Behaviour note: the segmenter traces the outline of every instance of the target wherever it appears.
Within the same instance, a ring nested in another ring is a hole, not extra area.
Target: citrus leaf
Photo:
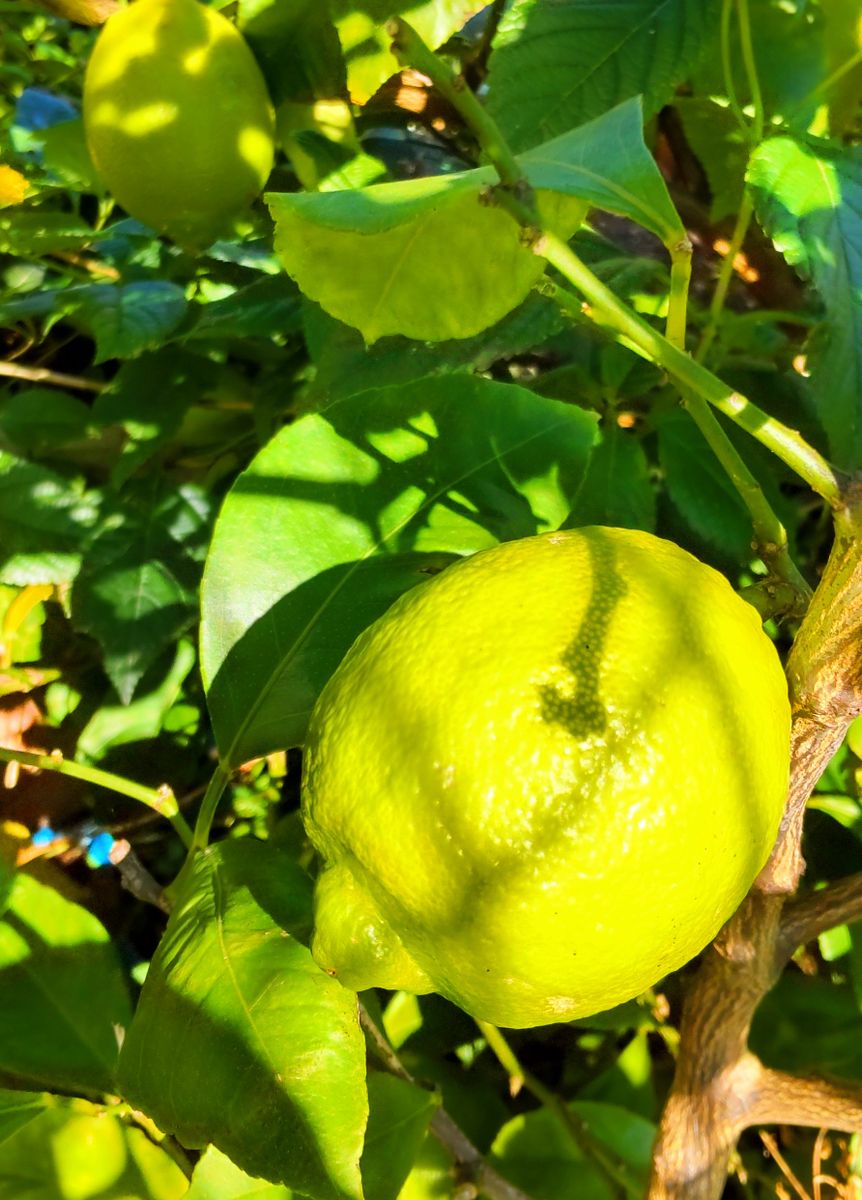
[[[369,1076],[368,1085],[370,1112],[362,1160],[362,1175],[365,1200],[396,1200],[417,1156],[430,1122],[441,1101],[434,1094],[390,1075],[375,1073]]]
[[[84,439],[90,420],[90,408],[81,401],[63,392],[55,390],[31,388],[0,400],[0,431],[14,445],[24,452],[37,451]]]
[[[489,63],[488,106],[511,146],[517,151],[536,144],[595,117],[633,95],[643,94],[646,116],[651,116],[671,98],[676,85],[684,80],[710,45],[717,43],[719,4],[716,0],[558,0],[550,5],[541,0],[515,0],[501,21]]]
[[[369,344],[389,333],[430,341],[468,337],[494,324],[521,301],[545,269],[543,262],[522,243],[518,225],[500,208],[480,204],[481,190],[496,179],[492,171],[486,169],[374,186],[359,190],[266,195],[276,227],[275,248],[282,262],[304,293],[333,315],[359,329]],[[584,214],[578,202],[548,198],[545,205],[550,222],[571,234]]]
[[[659,430],[658,443],[659,459],[664,475],[667,492],[691,528],[704,542],[735,561],[743,561],[751,552],[752,529],[750,518],[733,485],[692,420],[683,412],[661,424]]]
[[[293,1192],[280,1184],[273,1184],[259,1178],[252,1177],[238,1167],[225,1155],[214,1146],[209,1146],[196,1164],[190,1187],[183,1200],[292,1200]]]
[[[302,741],[313,701],[355,637],[402,593],[459,556],[508,540],[556,528],[568,513],[596,432],[596,418],[577,408],[542,398],[518,387],[455,374],[359,394],[334,403],[324,413],[305,416],[278,434],[233,486],[217,523],[203,582],[201,657],[209,707],[223,759],[231,765]]]
[[[685,228],[673,204],[658,166],[646,146],[643,135],[643,110],[640,96],[624,102],[593,120],[523,154],[520,161],[531,184],[536,189],[577,197],[601,209],[627,217],[654,233],[668,246],[685,237]]]
[[[814,141],[801,142],[789,137],[775,137],[761,144],[752,157],[748,174],[758,218],[784,257],[815,285],[825,305],[829,324],[810,355],[811,385],[815,393],[819,417],[829,437],[831,453],[839,464],[850,469],[862,466],[862,212],[862,148],[842,147]]]
[[[164,280],[139,280],[124,285],[102,284],[80,289],[73,316],[74,323],[90,334],[96,342],[96,364],[112,358],[130,358],[145,350],[158,348],[184,317],[187,305],[182,287]]]
[[[112,1089],[118,1035],[130,1020],[130,1005],[119,963],[107,931],[91,913],[21,871],[15,879],[9,904],[0,922],[0,1070],[48,1087],[105,1091]]]
[[[647,460],[642,446],[636,437],[625,432],[613,422],[604,427],[601,441],[594,449],[574,502],[571,513],[563,525],[567,528],[596,524],[646,530],[653,533],[655,529],[655,494],[649,480]]]
[[[0,1145],[18,1130],[45,1111],[45,1101],[42,1093],[0,1089]]]
[[[0,452],[0,578],[3,582],[22,586],[34,583],[60,583],[72,580],[80,566],[81,545],[95,521],[96,512],[91,500],[82,496],[61,476],[4,452]]]
[[[136,1016],[123,1045],[119,1071],[121,1092],[189,1147],[213,1143],[245,1171],[324,1200],[361,1197],[359,1165],[367,1108],[364,1085],[365,1046],[358,1022],[356,998],[314,964],[308,950],[288,932],[307,932],[310,910],[310,882],[288,856],[261,842],[226,841],[199,855],[187,877],[146,980]]]
[[[482,168],[450,175],[375,185],[364,189],[321,193],[268,194],[267,198],[276,226],[276,249],[284,265],[306,295],[332,315],[359,329],[368,343],[391,333],[429,341],[468,338],[481,332],[516,308],[542,273],[544,264],[522,244],[519,227],[502,209],[481,203],[485,189],[497,182],[493,169]],[[592,122],[522,156],[521,162],[527,179],[536,190],[544,220],[565,237],[577,227],[587,203],[631,218],[671,245],[686,234],[659,171],[643,140],[641,102],[634,98]]]
[[[93,1115],[77,1113],[65,1107],[52,1107],[21,1128],[0,1145],[0,1200],[107,1200],[179,1200],[187,1194],[187,1181],[180,1170],[164,1151],[151,1143],[140,1129],[130,1128],[108,1113]]]

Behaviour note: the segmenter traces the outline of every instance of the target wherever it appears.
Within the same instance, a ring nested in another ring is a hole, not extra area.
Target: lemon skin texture
[[[637,531],[590,527],[512,541],[459,562],[406,594],[358,639],[325,688],[313,712],[305,756],[303,811],[307,831],[326,862],[317,884],[313,954],[320,965],[356,991],[373,986],[443,994],[474,1016],[509,1028],[528,1027],[588,1015],[634,997],[701,951],[735,910],[771,851],[788,785],[790,712],[781,664],[755,613],[719,574],[668,541]]]
[[[128,213],[192,251],[206,247],[259,194],[271,170],[274,151],[274,114],[264,79],[250,49],[235,26],[220,13],[193,0],[136,0],[108,20],[96,43],[85,76],[83,113],[88,148],[105,185]]]

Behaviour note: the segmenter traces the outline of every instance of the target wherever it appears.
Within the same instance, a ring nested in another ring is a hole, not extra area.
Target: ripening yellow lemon
[[[735,910],[766,860],[777,833],[788,781],[790,711],[779,657],[754,612],[718,573],[668,541],[637,531],[592,527],[512,541],[460,562],[405,595],[357,640],[314,707],[305,756],[303,814],[309,834],[325,861],[317,886],[313,956],[348,987],[437,991],[477,1017],[508,1027],[532,1026],[588,1015],[635,996],[701,951]]]
[[[101,178],[120,204],[133,216],[191,249],[203,249],[259,194],[271,170],[274,152],[274,114],[264,79],[248,45],[234,25],[216,10],[193,0],[136,0],[108,20],[96,43],[87,68],[84,90],[84,120],[88,147]]]

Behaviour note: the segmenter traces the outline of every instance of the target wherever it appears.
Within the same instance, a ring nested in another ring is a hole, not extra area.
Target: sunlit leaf
[[[313,701],[355,637],[403,592],[439,570],[455,556],[558,527],[569,511],[596,429],[596,419],[579,409],[542,398],[515,386],[455,374],[360,394],[332,404],[324,413],[306,416],[279,433],[237,480],[217,522],[203,585],[202,668],[217,739],[224,759],[231,765],[302,741]]]
[[[359,1160],[367,1114],[364,1040],[359,1028],[356,997],[315,965],[308,950],[289,932],[308,932],[311,884],[288,856],[265,844],[246,839],[223,842],[197,857],[184,883],[164,937],[149,970],[136,1016],[123,1045],[119,1083],[123,1094],[189,1147],[213,1143],[249,1174],[287,1185],[322,1200],[358,1200],[361,1194]]]

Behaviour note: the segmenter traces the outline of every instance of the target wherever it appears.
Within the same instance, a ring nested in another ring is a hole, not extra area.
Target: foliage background
[[[185,849],[165,823],[117,793],[57,775],[24,773],[1,794],[0,870],[0,1197],[87,1200],[357,1195],[359,1155],[367,1200],[443,1196],[455,1185],[444,1152],[425,1132],[440,1100],[482,1152],[535,1198],[638,1195],[675,1053],[682,981],[672,977],[640,1000],[587,1021],[510,1036],[508,1048],[438,997],[365,996],[407,1069],[435,1092],[373,1071],[364,1153],[364,1048],[338,984],[323,993],[304,949],[312,858],[297,817],[302,735],[310,704],[354,636],[400,592],[461,554],[559,525],[602,523],[649,529],[680,543],[745,587],[758,579],[749,515],[664,376],[632,351],[561,315],[504,213],[477,216],[476,146],[455,112],[414,73],[398,73],[376,3],[243,0],[229,8],[258,55],[278,110],[281,151],[269,186],[278,232],[262,199],[208,253],[192,259],[117,209],[96,178],[80,129],[81,87],[97,5],[2,0],[0,220],[0,742],[50,751],[155,788],[167,781],[192,814],[219,756],[237,772],[217,813],[218,845],[198,868],[182,918],[161,943],[161,964],[130,1028],[117,1079],[117,1027],[127,1028],[165,918],[122,890],[117,872],[85,863],[96,830],[129,837],[146,869],[164,885],[181,869]],[[721,376],[847,468],[861,461],[859,272],[862,214],[854,3],[752,0],[749,13],[757,76],[748,73],[736,23],[722,40],[722,4],[697,0],[589,5],[425,0],[403,14],[466,73],[517,151],[533,152],[537,187],[549,174],[537,146],[595,119],[618,122],[567,146],[570,164],[602,162],[623,200],[552,178],[556,220],[577,227],[580,198],[598,206],[572,242],[593,270],[639,313],[660,324],[669,303],[666,186],[695,246],[690,338]],[[862,941],[845,926],[803,949],[758,1014],[754,1047],[769,1065],[862,1077]],[[811,802],[805,848],[811,885],[862,869],[862,731],[854,732]],[[786,1130],[767,1156],[757,1131],[746,1136],[728,1196],[787,1195],[791,1171],[814,1196],[820,1163],[848,1197],[858,1188],[856,1141]],[[789,531],[792,551],[812,583],[828,554],[830,527],[807,489],[754,441],[724,425]],[[272,1062],[249,1054],[245,1019],[214,988],[213,911],[250,990],[288,979],[265,1012]],[[377,229],[357,188],[399,179],[426,228],[411,258],[402,262],[403,210]],[[271,1084],[290,1069],[291,1045],[329,1046],[337,1029],[343,1038],[317,1099]],[[148,1118],[171,1128],[197,1161],[191,1188]],[[173,945],[193,946],[202,973],[179,983],[167,967]],[[301,1110],[315,1136],[257,1142],[260,1122],[291,1131]],[[224,1109],[240,1067],[249,1072],[244,1125]],[[660,170],[644,155],[633,97],[642,96],[646,143]],[[194,1039],[187,1036],[189,1004],[207,1012]],[[295,935],[271,952],[265,938],[276,927]],[[751,115],[776,123],[753,145]],[[43,822],[66,840],[29,842]],[[289,998],[315,995],[314,1021]],[[793,622],[769,627],[784,651]],[[728,285],[726,303],[710,306],[718,279]],[[199,592],[208,559],[201,641]]]

